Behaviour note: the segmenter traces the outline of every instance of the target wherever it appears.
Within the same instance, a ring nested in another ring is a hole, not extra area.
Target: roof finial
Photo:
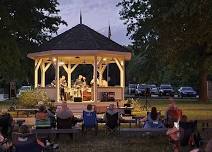
[[[80,24],[82,24],[82,18],[81,9],[80,12]]]
[[[111,34],[111,30],[110,25],[109,23],[108,33],[108,37],[110,40],[112,35]]]

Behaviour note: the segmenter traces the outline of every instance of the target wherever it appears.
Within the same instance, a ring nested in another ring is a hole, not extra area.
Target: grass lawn
[[[123,136],[117,137],[119,136],[106,136],[102,131],[98,136],[94,136],[91,132],[89,135],[81,136],[81,135],[73,141],[70,140],[69,137],[64,135],[60,137],[58,141],[57,142],[60,146],[60,152],[172,152],[171,148],[166,137],[160,137],[140,136],[134,136],[127,137]]]
[[[68,135],[64,135],[60,136],[59,140],[55,141],[60,145],[60,152],[157,152],[172,152],[171,147],[168,141],[167,137],[163,136],[153,136],[155,137],[138,135],[135,136],[131,135],[130,137],[126,136],[106,136],[103,131],[101,126],[101,132],[96,137],[91,133],[83,137],[80,133],[77,137],[73,142]],[[212,101],[206,104],[202,103],[198,103],[194,98],[194,100],[186,99],[176,101],[178,107],[182,109],[183,114],[187,115],[190,120],[206,120],[212,119]],[[163,115],[169,103],[168,99],[150,99],[149,102],[151,106],[155,106]],[[133,102],[134,109],[133,114],[146,116],[146,111],[141,108],[144,104],[145,100],[141,99],[142,100],[137,100]],[[13,101],[7,101],[3,102],[0,102],[0,108],[7,108],[16,103]],[[182,152],[188,152],[188,149],[183,148]]]
[[[155,136],[153,137],[149,136],[145,136],[139,135],[127,137],[123,136],[118,137],[110,136],[106,136],[102,131],[97,137],[93,135],[80,136],[74,141],[70,141],[69,137],[65,137],[59,138],[61,139],[57,141],[61,148],[61,152],[82,152],[86,151],[95,152],[152,152],[172,152],[171,145],[170,145],[166,136]],[[194,100],[178,100],[176,105],[183,110],[183,114],[186,114],[190,120],[196,119],[201,120],[212,119],[212,102],[205,104],[199,103]],[[150,105],[156,107],[160,110],[163,115],[170,101],[160,100],[150,100]],[[135,101],[134,106],[135,108],[133,113],[137,115],[145,115],[147,111],[143,111],[140,107],[144,106],[143,105],[145,100],[138,100],[140,101]],[[182,147],[182,152],[189,152],[188,147]]]
[[[179,108],[182,109],[183,113],[183,114],[187,115],[189,120],[205,120],[212,119],[212,104],[211,100],[209,103],[200,103],[196,101],[198,100],[192,99],[194,100],[188,99],[177,100],[176,103]],[[151,107],[154,106],[160,111],[161,111],[162,115],[164,115],[166,109],[169,103],[170,102],[166,99],[162,99],[158,100],[149,99],[148,102],[150,103]],[[145,100],[144,99],[142,100],[138,100],[134,102],[134,106],[135,108],[133,113],[137,115],[145,115],[146,113],[146,111],[141,108],[144,104]],[[151,108],[148,109],[151,110]]]

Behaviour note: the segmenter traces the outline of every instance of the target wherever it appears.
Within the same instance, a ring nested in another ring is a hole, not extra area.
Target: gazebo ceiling
[[[123,58],[126,60],[130,60],[131,56],[130,52],[126,47],[122,46],[94,30],[83,24],[79,24],[67,31],[53,38],[49,41],[40,46],[37,52],[28,54],[28,57],[33,59],[38,58],[48,57],[61,56],[92,56],[97,55],[95,56],[110,57],[118,57]]]

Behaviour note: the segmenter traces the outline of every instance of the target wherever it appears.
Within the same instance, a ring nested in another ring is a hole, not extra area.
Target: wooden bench
[[[120,131],[121,134],[126,135],[138,135],[143,134],[158,135],[166,135],[167,129],[168,128],[150,128],[152,129],[148,128],[121,128]]]
[[[81,130],[82,129],[78,127],[74,127],[70,129],[32,129],[31,131],[32,133],[41,134],[62,134],[75,133],[79,133]]]
[[[81,132],[81,128],[77,127],[74,127],[70,129],[55,129],[57,128],[53,129],[32,129],[31,132],[32,133],[36,134],[38,137],[43,136],[47,136],[53,139],[54,141],[56,137],[58,134],[71,134],[75,135]]]
[[[29,117],[29,115],[31,112],[35,113],[39,110],[37,109],[30,109],[25,108],[21,109],[14,109],[14,112],[16,112],[16,116],[18,117],[20,112],[26,112],[27,117]]]

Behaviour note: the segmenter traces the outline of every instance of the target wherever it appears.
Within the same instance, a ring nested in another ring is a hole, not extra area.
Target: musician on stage
[[[83,80],[83,76],[82,75],[78,75],[80,76],[76,79],[75,83],[75,87],[77,90],[77,95],[78,97],[82,97],[82,92]]]
[[[66,100],[65,92],[65,88],[67,85],[66,81],[65,76],[63,76],[61,77],[59,83],[60,81],[60,96],[62,101],[65,100]]]

